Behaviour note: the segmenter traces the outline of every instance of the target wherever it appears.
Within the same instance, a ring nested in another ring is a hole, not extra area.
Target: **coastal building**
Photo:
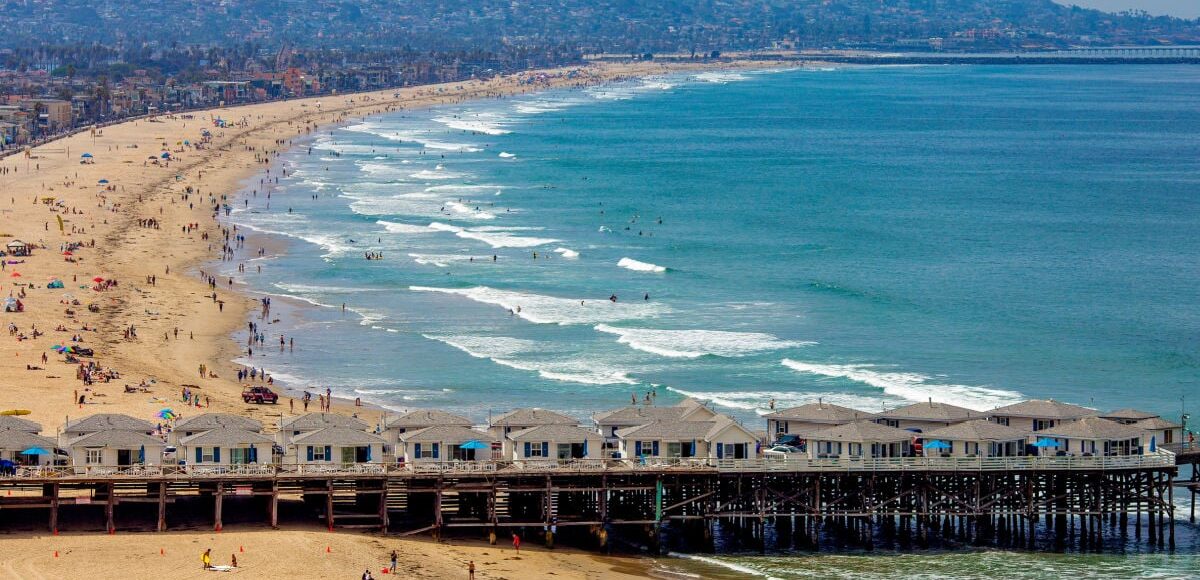
[[[100,432],[117,431],[128,431],[149,436],[154,434],[157,428],[153,423],[122,414],[116,414],[102,413],[67,422],[60,436],[60,446],[66,448],[69,443],[86,435]]]
[[[676,404],[669,406],[631,405],[593,415],[593,420],[598,431],[607,439],[616,443],[616,430],[647,424],[652,422],[669,420],[684,421],[702,421],[711,419],[718,414],[695,399],[688,398]]]
[[[885,411],[876,415],[876,422],[888,426],[920,433],[933,429],[937,429],[970,420],[986,418],[983,413],[961,407],[931,401],[916,403]]]
[[[34,432],[24,429],[6,428],[0,427],[0,460],[7,460],[19,465],[53,465],[55,444],[52,439],[38,435]],[[27,451],[45,451],[34,453],[27,453]]]
[[[492,419],[489,424],[488,431],[494,439],[501,440],[512,432],[543,425],[578,425],[579,423],[575,418],[556,412],[538,408],[521,408],[507,412]]]
[[[287,447],[285,463],[302,465],[307,464],[336,464],[344,467],[356,464],[383,462],[383,448],[385,440],[381,437],[356,428],[344,426],[330,426],[314,431],[306,431],[292,437],[291,444]]]
[[[179,445],[181,440],[208,431],[218,429],[232,429],[246,431],[254,433],[261,433],[263,425],[259,421],[246,417],[224,413],[206,413],[199,415],[179,420],[168,434],[168,443],[172,445]]]
[[[757,436],[735,421],[722,414],[705,421],[663,420],[617,430],[618,448],[621,457],[628,459],[639,458],[683,458],[696,457],[714,459],[744,459],[757,457],[759,450],[759,440]]]
[[[354,417],[333,413],[314,412],[292,417],[285,418],[281,421],[279,430],[276,434],[276,443],[285,448],[292,444],[294,439],[300,435],[332,427],[341,427],[365,432],[369,428],[367,423]]]
[[[419,409],[394,417],[387,418],[384,423],[384,430],[382,434],[388,447],[384,453],[393,453],[400,442],[400,436],[410,431],[414,431],[434,426],[443,425],[458,426],[468,428],[472,426],[472,422],[468,418],[443,411],[431,409]]]
[[[1048,399],[1049,400],[1028,400],[994,409],[986,414],[991,420],[1000,424],[1036,432],[1052,428],[1060,424],[1086,417],[1096,415],[1096,411],[1085,407]]]
[[[1128,425],[1136,425],[1146,431],[1148,436],[1144,441],[1147,445],[1171,444],[1183,442],[1183,425],[1170,421],[1154,413],[1130,408],[1126,408],[1102,414],[1099,417]]]
[[[94,431],[69,440],[64,447],[68,453],[77,473],[92,473],[113,468],[140,464],[149,465],[160,465],[165,444],[159,439],[138,431],[114,428],[113,429]]]
[[[979,418],[928,431],[923,434],[923,454],[927,457],[975,457],[1010,457],[1024,454],[1028,435],[1027,431],[999,424],[985,419]]]
[[[1034,434],[1037,438],[1035,445],[1044,440],[1053,440],[1058,446],[1042,445],[1043,454],[1061,454],[1085,456],[1104,455],[1136,455],[1149,451],[1148,445],[1144,447],[1146,432],[1139,426],[1120,423],[1094,416],[1089,416],[1041,430]]]
[[[512,432],[503,441],[503,457],[507,460],[562,460],[595,458],[602,454],[603,438],[594,431],[574,425],[543,425]]]
[[[178,458],[191,467],[223,466],[270,463],[272,456],[273,439],[254,430],[229,425],[208,429],[178,438]]]
[[[783,435],[802,435],[829,427],[875,418],[873,414],[858,410],[828,403],[818,402],[785,409],[766,415],[768,437],[776,439]]]
[[[485,461],[493,459],[492,448],[493,437],[489,434],[469,428],[455,425],[441,425],[408,432],[400,436],[400,445],[396,451],[396,456],[399,461],[407,463],[460,461]]]
[[[39,424],[33,421],[16,416],[4,415],[0,415],[0,430],[9,429],[21,431],[36,434],[41,432],[43,427]]]
[[[914,436],[912,432],[876,423],[870,420],[860,420],[800,434],[808,440],[807,448],[810,458],[890,458],[909,456],[911,448],[911,442]]]

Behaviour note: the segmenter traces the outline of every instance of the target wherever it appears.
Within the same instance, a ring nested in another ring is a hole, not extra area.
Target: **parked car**
[[[798,458],[802,457],[802,452],[799,448],[788,445],[777,445],[763,451],[764,458],[773,459],[782,459],[784,460]]]
[[[262,404],[266,403],[275,404],[278,402],[278,395],[265,386],[256,386],[245,389],[241,395],[245,403],[251,403]]]

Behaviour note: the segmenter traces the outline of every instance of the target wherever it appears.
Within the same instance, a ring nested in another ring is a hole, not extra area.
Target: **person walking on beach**
[[[512,543],[515,550],[518,556],[521,542],[520,537],[514,532],[512,535]]]
[[[397,569],[398,554],[396,550],[392,550],[390,557],[390,564],[391,562],[390,571],[393,574],[395,574]]]
[[[206,570],[212,568],[211,548],[205,550],[201,557],[202,564],[202,568]]]
[[[475,565],[473,561],[469,561],[468,568],[468,580],[475,580]]]

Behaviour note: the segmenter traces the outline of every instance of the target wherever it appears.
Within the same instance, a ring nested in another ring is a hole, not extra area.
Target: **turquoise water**
[[[296,352],[257,348],[252,360],[292,386],[325,388],[392,408],[440,407],[484,421],[488,414],[523,405],[551,406],[580,416],[626,403],[631,394],[655,390],[662,403],[693,395],[757,428],[772,397],[781,408],[820,398],[869,410],[930,398],[982,410],[1027,397],[1047,397],[1104,408],[1134,406],[1178,418],[1183,395],[1196,393],[1200,363],[1200,69],[1193,67],[1030,67],[869,68],[670,76],[578,91],[560,91],[367,119],[315,137],[282,158],[290,173],[266,196],[259,190],[231,217],[236,224],[286,237],[284,252],[245,263],[248,274],[230,274],[254,291],[274,294],[281,323],[265,326],[268,346],[282,333],[297,338]],[[1171,578],[1196,569],[1194,533],[1184,530],[1183,555],[1057,557],[996,552],[950,556],[724,558],[774,577],[914,575],[960,576],[1017,563],[1023,577],[1055,577],[1064,572],[1135,578],[1143,567]],[[364,252],[382,252],[383,260],[364,260]]]

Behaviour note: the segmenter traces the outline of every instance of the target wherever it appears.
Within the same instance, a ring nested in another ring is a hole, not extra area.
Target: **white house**
[[[942,428],[973,419],[985,419],[986,414],[961,407],[931,401],[916,403],[884,411],[876,415],[876,422],[891,427],[922,433],[929,430]]]
[[[454,461],[484,461],[493,459],[491,446],[493,439],[490,434],[457,425],[431,426],[417,431],[410,431],[400,436],[400,445],[397,449],[397,458],[407,463]],[[463,449],[463,444],[468,444],[472,447],[482,447]]]
[[[963,457],[976,456],[987,457],[1016,456],[1024,454],[1028,431],[1007,426],[983,419],[972,420],[925,432],[923,455],[927,457],[949,456],[954,457]],[[942,448],[935,441],[942,441],[948,447]]]
[[[1102,418],[1111,420],[1122,424],[1137,425],[1147,432],[1147,437],[1143,439],[1145,444],[1150,445],[1152,441],[1154,445],[1181,443],[1183,439],[1183,429],[1182,425],[1166,419],[1155,413],[1130,408],[1126,408],[1098,415]]]
[[[1000,424],[1034,432],[1052,428],[1062,423],[1076,420],[1084,417],[1096,415],[1096,411],[1088,408],[1049,399],[1050,400],[1029,400],[997,408],[987,413],[989,419]]]
[[[799,436],[832,426],[840,425],[873,418],[873,414],[855,409],[827,403],[819,400],[816,402],[781,410],[766,415],[768,438],[777,439],[783,435],[795,435]]]
[[[206,431],[217,429],[233,429],[257,433],[261,433],[263,426],[259,421],[246,417],[223,413],[206,413],[197,416],[185,418],[177,421],[174,427],[168,435],[168,442],[172,445],[179,445],[181,439],[193,436]]]
[[[381,463],[383,459],[383,447],[385,442],[383,438],[365,431],[348,427],[332,426],[320,430],[305,432],[293,437],[290,445],[287,449],[287,462],[297,464],[313,464],[332,463],[344,466],[366,463]]]
[[[135,431],[114,429],[94,432],[70,440],[65,447],[77,471],[116,466],[126,466],[139,464],[152,465],[159,465],[165,445],[160,439]]]
[[[593,420],[598,431],[607,439],[615,443],[617,430],[646,424],[659,421],[702,421],[711,419],[718,414],[696,400],[688,398],[674,405],[669,406],[631,405],[593,415]]]
[[[52,439],[38,435],[34,432],[18,429],[0,428],[0,459],[9,460],[19,465],[51,465],[54,460],[54,450],[57,444]],[[40,449],[48,452],[44,454],[25,454],[21,452],[32,449]]]
[[[538,408],[520,408],[507,412],[492,419],[489,424],[488,431],[494,439],[501,440],[512,432],[543,425],[579,425],[577,420],[561,413]]]
[[[865,420],[825,428],[806,434],[808,441],[807,450],[810,458],[874,458],[903,457],[909,455],[911,447],[911,441],[914,436],[912,432]]]
[[[400,436],[405,433],[439,425],[448,425],[468,428],[472,426],[472,422],[468,418],[443,411],[431,409],[421,409],[409,412],[396,417],[391,417],[386,420],[383,435],[389,448],[386,452],[392,454],[400,442]]]
[[[592,458],[598,457],[602,454],[603,438],[596,432],[582,427],[570,425],[543,425],[509,433],[503,442],[503,457],[507,460],[533,460],[542,459],[563,460]]]
[[[0,415],[0,430],[9,429],[30,433],[37,434],[42,431],[42,426],[35,422],[16,416],[4,415]]]
[[[155,424],[126,415],[102,413],[70,421],[65,425],[60,436],[60,445],[65,448],[67,443],[85,435],[105,431],[128,431],[140,433],[147,435],[153,435],[157,429]]]
[[[243,465],[248,464],[271,464],[273,439],[255,431],[230,426],[205,430],[180,438],[178,458],[190,467]]]
[[[698,457],[714,459],[743,459],[756,457],[758,453],[758,438],[751,432],[728,417],[719,414],[710,421],[689,421],[667,420],[616,430],[621,456],[628,459],[645,457],[662,458],[679,458]]]
[[[1034,433],[1034,440],[1051,439],[1058,443],[1058,447],[1042,447],[1043,454],[1055,454],[1062,452],[1068,455],[1088,456],[1133,455],[1149,452],[1145,430],[1136,425],[1124,424],[1094,416],[1089,416],[1063,423]]]
[[[281,422],[279,430],[276,434],[276,443],[285,448],[292,444],[294,438],[303,434],[320,430],[331,427],[340,427],[365,432],[369,427],[367,423],[354,417],[333,413],[323,413],[315,412],[296,416],[284,418]]]

